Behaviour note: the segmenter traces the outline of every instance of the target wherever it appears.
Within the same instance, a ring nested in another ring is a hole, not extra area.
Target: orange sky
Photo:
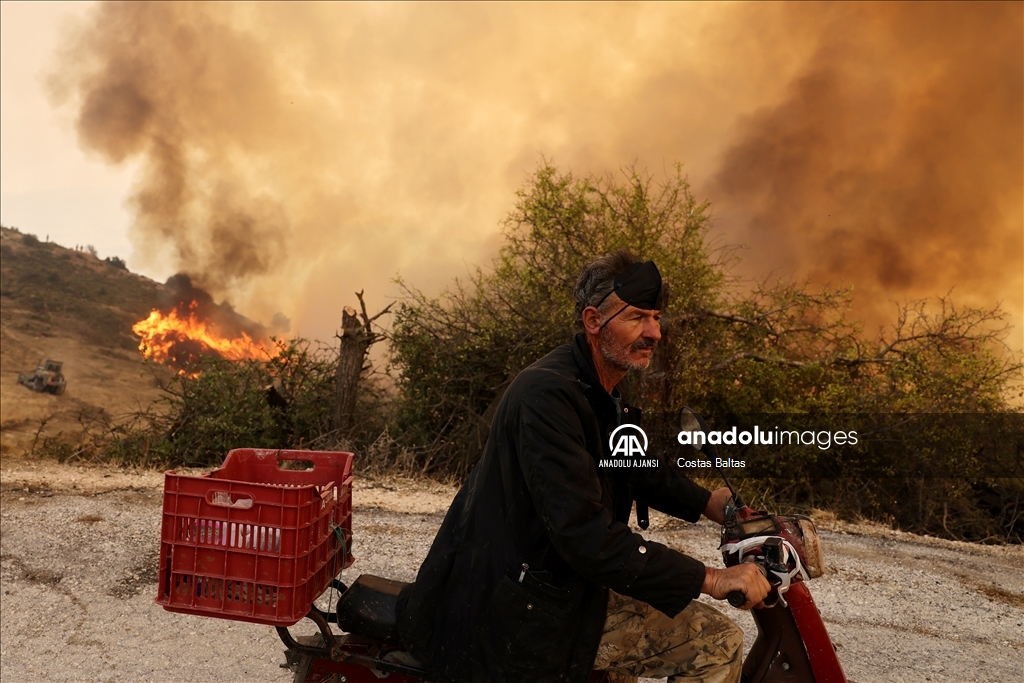
[[[365,288],[372,307],[388,301],[396,274],[430,291],[492,257],[515,191],[543,157],[572,172],[612,173],[633,161],[657,175],[681,160],[699,196],[713,201],[716,238],[746,245],[742,270],[751,277],[771,273],[855,288],[859,314],[880,321],[897,300],[953,292],[955,301],[975,305],[1005,304],[1017,326],[1012,343],[1020,349],[1024,298],[1024,137],[1024,14],[1021,3],[992,4],[343,4],[139,4],[59,7],[3,3],[2,221],[67,243],[90,243],[128,256],[131,267],[162,279],[179,268],[256,319],[284,311],[303,334],[329,338],[354,290]]]

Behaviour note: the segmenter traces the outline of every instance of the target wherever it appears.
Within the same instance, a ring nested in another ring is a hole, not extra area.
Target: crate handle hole
[[[314,470],[315,466],[314,462],[309,460],[303,460],[283,459],[278,462],[279,469],[283,470],[302,471]]]
[[[206,496],[207,503],[211,505],[225,507],[240,509],[248,509],[252,508],[254,501],[251,496],[243,494],[233,494],[227,491],[209,491]]]

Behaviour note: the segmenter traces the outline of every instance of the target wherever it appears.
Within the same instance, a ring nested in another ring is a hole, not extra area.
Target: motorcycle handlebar
[[[740,608],[747,602],[747,597],[745,593],[739,590],[729,591],[726,597],[729,604],[736,608]],[[773,588],[778,585],[779,581],[770,577],[766,568],[763,563],[752,558],[749,558],[744,561],[753,564],[769,581]]]

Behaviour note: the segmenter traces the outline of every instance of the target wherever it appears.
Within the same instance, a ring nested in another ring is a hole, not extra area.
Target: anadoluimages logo
[[[624,424],[613,430],[609,437],[610,459],[600,459],[598,467],[647,467],[656,468],[658,464],[658,459],[649,459],[645,458],[648,445],[648,438],[646,434],[638,425]]]

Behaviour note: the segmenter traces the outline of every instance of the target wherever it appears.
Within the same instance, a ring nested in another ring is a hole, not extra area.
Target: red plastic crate
[[[170,611],[231,619],[277,626],[290,626],[304,617],[314,600],[329,586],[332,578],[352,563],[351,503],[352,453],[341,452],[239,449],[230,451],[220,469],[202,476],[184,476],[169,470],[165,475],[159,581],[157,602]],[[283,470],[279,463],[291,460],[313,462],[313,470]]]

